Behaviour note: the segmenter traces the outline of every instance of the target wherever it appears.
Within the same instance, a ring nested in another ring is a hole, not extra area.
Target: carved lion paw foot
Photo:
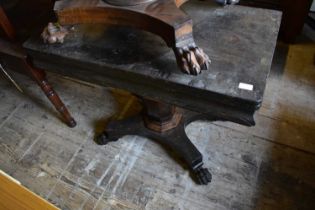
[[[206,185],[212,181],[212,176],[208,169],[200,167],[200,168],[195,169],[194,173],[195,173],[197,183],[201,185]]]
[[[233,5],[239,3],[239,0],[216,0],[216,2],[222,5]]]
[[[45,43],[53,44],[54,43],[63,43],[64,41],[64,39],[68,33],[68,30],[64,28],[58,24],[56,23],[49,23],[42,33],[41,36]]]
[[[204,52],[202,49],[196,46],[189,46],[191,47],[175,48],[174,49],[178,65],[183,72],[187,74],[193,75],[197,75],[201,73],[202,70],[208,70],[211,62],[209,58]]]

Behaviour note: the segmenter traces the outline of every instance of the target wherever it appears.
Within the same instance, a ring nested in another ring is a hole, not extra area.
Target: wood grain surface
[[[58,208],[54,206],[45,200],[30,191],[24,187],[16,180],[6,174],[2,171],[0,169],[0,208],[3,210],[40,210],[38,209],[47,210],[58,210]]]
[[[8,81],[0,78],[0,168],[19,180],[28,188],[47,199],[62,209],[110,209],[114,210],[129,209],[165,210],[178,209],[196,210],[215,209],[239,209],[243,210],[262,209],[272,210],[285,209],[292,210],[301,209],[312,210],[315,202],[315,129],[314,93],[315,79],[313,59],[315,48],[314,44],[304,42],[296,45],[278,45],[271,73],[268,81],[263,106],[256,115],[257,127],[249,128],[231,123],[219,123],[195,122],[188,126],[186,132],[199,149],[205,154],[206,166],[210,168],[213,175],[213,182],[209,186],[201,187],[194,184],[184,169],[160,146],[149,140],[138,136],[127,136],[119,141],[104,147],[96,145],[93,141],[93,133],[102,131],[106,119],[118,109],[118,104],[125,105],[130,114],[139,111],[138,101],[132,100],[128,94],[119,92],[113,97],[108,89],[86,83],[65,79],[49,74],[49,78],[78,120],[78,128],[70,129],[60,122],[57,115],[37,86],[25,76],[14,75],[27,94],[22,96]]]
[[[26,95],[22,95],[7,81],[0,77],[0,167],[30,189],[53,203],[62,209],[104,209],[119,210],[123,209],[172,210],[238,209],[242,210],[261,209],[273,210],[284,209],[293,210],[300,209],[313,210],[315,201],[315,96],[315,68],[313,62],[315,50],[314,44],[305,40],[295,45],[278,45],[268,81],[262,106],[256,117],[257,127],[249,128],[231,123],[194,122],[185,130],[194,143],[205,155],[206,165],[213,175],[213,183],[208,186],[199,186],[194,184],[185,170],[170,155],[164,148],[147,139],[137,136],[126,136],[119,141],[104,147],[96,145],[93,141],[93,133],[101,131],[106,120],[110,116],[118,109],[116,99],[132,113],[139,110],[139,104],[126,93],[116,93],[114,98],[109,89],[82,82],[65,79],[53,74],[48,75],[54,86],[74,114],[79,124],[76,128],[70,129],[60,122],[57,115],[34,83],[24,76],[15,75],[16,80],[24,87]],[[234,52],[230,52],[229,57],[222,60],[231,59]],[[220,52],[229,52],[222,46]],[[253,10],[246,10],[251,15]],[[238,32],[242,35],[243,27]],[[221,9],[215,14],[220,15]],[[137,57],[140,61],[144,57]]]
[[[123,27],[110,27],[98,24],[75,26],[74,32],[69,35],[63,44],[47,45],[38,36],[34,36],[24,44],[36,67],[100,85],[125,89],[138,95],[171,104],[197,112],[217,115],[219,119],[226,117],[230,121],[247,125],[254,125],[253,113],[261,106],[267,77],[269,73],[279,28],[281,14],[276,11],[257,9],[239,6],[222,7],[212,4],[208,1],[191,1],[184,5],[184,9],[193,19],[195,24],[194,35],[198,44],[212,59],[211,70],[205,71],[200,75],[196,76],[182,74],[177,66],[176,61],[170,49],[166,47],[161,38],[146,32]],[[253,90],[249,91],[239,88],[240,83],[245,83],[253,86]]]

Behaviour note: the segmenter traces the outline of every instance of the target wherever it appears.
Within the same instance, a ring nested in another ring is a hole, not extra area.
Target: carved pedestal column
[[[185,130],[186,125],[193,121],[202,117],[198,114],[194,112],[186,111],[180,109],[174,106],[147,99],[142,99],[142,103],[144,107],[143,112],[133,117],[122,119],[123,120],[112,118],[106,126],[105,131],[100,135],[96,137],[95,141],[101,145],[105,145],[112,141],[116,141],[126,135],[137,135],[144,136],[161,144],[172,150],[172,152],[176,153],[178,157],[182,159],[191,172],[191,177],[199,184],[207,185],[211,181],[212,177],[208,169],[203,168],[203,156],[186,135]]]

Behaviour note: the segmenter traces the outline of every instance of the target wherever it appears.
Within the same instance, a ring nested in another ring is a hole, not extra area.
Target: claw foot
[[[65,28],[56,23],[49,23],[42,33],[41,36],[45,43],[53,44],[54,43],[63,43],[64,41],[64,39],[68,33],[68,30]]]
[[[200,167],[201,168],[197,168],[194,172],[197,179],[198,180],[196,180],[198,184],[202,185],[206,185],[211,182],[212,178],[212,177],[211,173],[207,169]]]
[[[187,74],[193,75],[197,75],[201,73],[201,70],[208,70],[211,62],[209,58],[204,52],[202,49],[196,46],[190,46],[188,47],[175,47],[174,50],[176,57],[178,65],[183,72]]]
[[[94,139],[95,143],[97,143],[99,145],[104,145],[108,144],[111,140],[108,138],[108,134],[105,132],[103,132],[103,133],[95,137],[97,138]]]
[[[103,133],[99,135],[94,138],[94,142],[99,145],[106,145],[111,142],[118,141],[119,139],[120,138],[111,137],[106,131],[104,132]]]

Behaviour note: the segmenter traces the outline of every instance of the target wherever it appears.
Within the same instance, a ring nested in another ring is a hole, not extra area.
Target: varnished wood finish
[[[105,131],[95,139],[98,144],[106,144],[127,135],[139,135],[158,141],[171,148],[178,156],[183,158],[198,183],[207,185],[211,178],[209,171],[201,167],[203,163],[201,154],[191,142],[185,131],[186,125],[195,120],[230,121],[249,126],[256,125],[253,116],[261,104],[267,77],[269,73],[279,25],[280,12],[261,11],[249,12],[250,8],[245,7],[224,9],[212,8],[216,12],[206,9],[201,9],[206,3],[200,3],[199,7],[195,4],[191,11],[198,22],[195,32],[206,50],[217,52],[216,68],[196,77],[182,74],[173,66],[173,57],[160,39],[152,34],[127,27],[108,27],[104,28],[94,25],[74,27],[75,33],[70,34],[65,43],[52,46],[43,44],[39,37],[35,37],[24,44],[33,58],[35,65],[90,82],[124,89],[151,100],[143,100],[146,107],[143,114],[124,119],[111,119],[106,125]],[[185,111],[182,118],[175,118],[173,105],[198,112]],[[245,90],[240,87],[240,83],[254,86],[252,90]],[[224,44],[215,42],[213,37],[221,37]],[[145,49],[154,50],[148,58]],[[53,62],[56,58],[60,62]],[[229,46],[229,52],[225,51]],[[117,52],[115,57],[113,52]]]
[[[59,113],[60,113],[64,120],[66,124],[70,127],[74,127],[76,126],[76,122],[75,121],[64,104],[61,100],[57,93],[54,90],[47,80],[45,71],[33,68],[30,64],[26,62],[25,65],[26,69],[29,74],[37,83],[41,88],[47,97],[51,102]]]
[[[26,71],[36,82],[41,88],[47,97],[51,102],[59,113],[60,113],[64,120],[66,124],[70,127],[75,127],[76,123],[75,121],[63,103],[58,95],[53,89],[47,80],[46,76],[45,71],[38,69],[33,67],[28,59],[28,57],[20,45],[15,43],[10,43],[0,38],[0,55],[4,56],[9,57],[9,62],[14,66],[14,62],[16,61],[22,69],[22,71]],[[12,25],[0,5],[0,19],[1,27],[5,32],[8,37],[12,42],[16,41],[15,36],[15,31]]]
[[[15,40],[15,38],[16,34],[14,29],[6,15],[3,9],[0,4],[0,27],[11,41]]]
[[[189,17],[180,10],[178,10],[175,4],[169,1],[162,2],[155,2],[151,4],[142,5],[134,7],[116,7],[105,3],[101,0],[97,1],[83,0],[64,0],[56,3],[55,8],[56,13],[58,16],[58,20],[61,25],[67,25],[87,23],[102,23],[106,24],[130,26],[150,31],[151,32],[157,34],[163,38],[170,48],[174,46],[174,45],[179,44],[181,38],[185,36],[191,36],[192,30],[192,23]],[[160,16],[160,12],[165,15]]]
[[[19,180],[31,190],[39,194],[62,209],[133,209],[160,210],[185,208],[191,210],[206,210],[211,209],[231,210],[232,206],[236,209],[245,210],[261,209],[266,210],[299,209],[312,210],[315,202],[314,172],[315,164],[315,129],[315,97],[310,97],[315,91],[309,86],[314,83],[313,58],[315,47],[310,41],[297,46],[291,45],[289,58],[283,50],[279,50],[275,57],[275,61],[265,94],[263,106],[256,116],[257,124],[256,128],[248,128],[232,123],[218,123],[196,122],[188,126],[186,132],[196,146],[204,152],[205,167],[212,167],[213,183],[203,188],[193,183],[184,169],[178,165],[160,145],[139,136],[126,136],[118,142],[102,146],[95,145],[90,134],[104,127],[103,120],[118,110],[114,98],[127,106],[130,96],[123,95],[113,98],[107,88],[93,86],[71,81],[50,73],[48,77],[62,89],[67,89],[63,95],[72,105],[71,109],[80,121],[80,129],[66,129],[56,120],[51,120],[50,111],[37,106],[35,101],[22,99],[21,95],[7,85],[6,81],[0,79],[0,96],[4,96],[0,101],[0,119],[7,118],[0,129],[0,142],[3,148],[0,154],[0,164],[2,169]],[[26,90],[38,95],[42,94],[35,85],[23,76],[15,75],[16,80],[24,82]],[[49,119],[35,120],[45,114]],[[48,122],[49,126],[42,128],[44,122]],[[65,155],[55,155],[57,151]],[[285,70],[281,67],[286,61]],[[135,104],[128,109],[135,109]]]
[[[44,115],[50,117],[49,111],[39,108],[32,100],[25,100],[20,108],[20,96],[4,81],[0,80],[0,95],[6,97],[0,101],[0,119],[7,118],[0,129],[2,150],[0,154],[1,167],[24,183],[32,190],[39,193],[62,209],[145,209],[149,210],[180,209],[198,210],[219,209],[224,210],[239,209],[243,210],[264,209],[313,209],[315,201],[314,177],[315,159],[315,129],[315,102],[313,85],[315,77],[313,67],[314,44],[305,42],[301,45],[290,45],[289,56],[285,52],[286,46],[282,46],[275,56],[262,107],[256,115],[257,127],[249,128],[232,123],[218,123],[196,122],[188,126],[186,131],[195,145],[203,151],[206,167],[212,168],[213,184],[207,187],[201,187],[194,184],[184,169],[180,166],[157,144],[139,136],[126,136],[118,142],[102,147],[95,145],[90,134],[95,132],[95,128],[103,128],[105,119],[117,111],[116,103],[107,90],[101,86],[83,85],[51,74],[50,78],[62,89],[68,89],[64,93],[81,123],[79,129],[64,129],[57,121],[43,118],[39,121],[32,121]],[[153,43],[152,39],[142,41],[144,37],[135,39],[136,31],[119,37],[102,42],[107,36],[82,36],[78,33],[69,36],[67,42],[62,46],[45,46],[38,37],[27,46],[37,53],[32,55],[38,66],[39,54],[47,54],[45,58],[58,57],[69,58],[63,70],[47,64],[46,67],[62,74],[72,69],[72,76],[87,71],[81,78],[95,82],[101,85],[113,85],[110,80],[114,76],[118,77],[133,78],[132,74],[145,74],[139,82],[148,81],[148,86],[139,86],[132,90],[142,90],[157,98],[172,101],[156,91],[163,90],[172,97],[177,96],[188,101],[186,89],[178,88],[181,92],[172,93],[168,88],[171,82],[184,80],[185,84],[202,86],[197,78],[181,74],[175,68],[172,55],[162,56],[154,51],[149,60],[145,51],[136,51]],[[233,88],[234,80],[230,80],[230,75],[243,71],[257,73],[253,78],[260,77],[257,72],[262,73],[270,61],[269,53],[276,36],[269,33],[275,27],[274,20],[280,21],[279,13],[270,10],[238,7],[223,9],[218,8],[212,9],[208,2],[194,1],[184,7],[196,20],[196,40],[208,52],[217,52],[211,71],[204,72],[208,76],[205,84],[220,88],[224,93]],[[121,57],[133,56],[133,52],[140,54],[115,68],[111,63],[117,64]],[[130,97],[124,95],[117,100],[133,109],[128,102]],[[154,48],[168,50],[161,41],[154,44]],[[25,81],[27,89],[39,93],[29,81]],[[157,71],[164,68],[175,70],[170,75]],[[120,53],[115,59],[112,55],[112,49],[118,49]],[[195,92],[192,96],[199,95],[203,100],[212,98]],[[49,127],[42,129],[42,123],[50,120]],[[130,68],[130,74],[125,74],[124,68]],[[212,29],[204,30],[205,25],[210,25]],[[95,45],[85,44],[91,39]],[[227,81],[221,87],[218,81]],[[134,37],[128,42],[124,37]],[[55,59],[50,59],[51,64],[56,64]],[[260,94],[256,87],[253,94]],[[95,76],[95,72],[98,72],[104,76]],[[213,106],[209,103],[208,110],[212,110]],[[168,80],[164,83],[158,83],[159,80]],[[82,57],[72,51],[79,51]],[[143,60],[150,61],[150,67]],[[260,68],[255,68],[256,61]],[[149,88],[156,88],[150,93]],[[124,108],[121,115],[127,112]],[[166,58],[156,61],[159,57]],[[24,81],[22,76],[18,81]],[[115,46],[109,48],[107,44]],[[233,22],[228,18],[233,17]],[[127,50],[132,47],[133,51]],[[234,104],[230,101],[225,103]]]
[[[35,37],[24,44],[33,59],[35,66],[89,82],[93,82],[97,84],[126,89],[138,95],[202,113],[215,113],[222,118],[227,118],[231,121],[247,125],[254,125],[253,113],[260,107],[263,98],[264,82],[268,74],[273,52],[269,50],[274,48],[277,36],[280,13],[274,10],[272,16],[264,10],[257,10],[246,7],[236,7],[222,8],[206,2],[190,2],[186,6],[193,5],[194,10],[186,10],[196,19],[196,27],[194,31],[202,48],[209,52],[217,53],[211,71],[206,71],[197,77],[188,76],[179,72],[174,62],[174,58],[160,38],[148,33],[126,27],[103,27],[99,25],[81,26],[76,26],[74,33],[70,33],[64,44],[52,45],[44,45],[39,36]],[[238,88],[240,82],[254,85],[253,91],[248,91]],[[253,66],[254,62],[262,60],[267,62],[259,62]],[[53,62],[56,58],[61,62]],[[255,28],[248,27],[256,24]],[[112,54],[118,52],[116,56]],[[70,67],[75,64],[75,68]],[[263,57],[258,53],[262,53]]]
[[[42,198],[27,189],[23,186],[17,181],[10,177],[0,170],[0,209],[3,210],[40,210],[38,209],[47,210],[58,210],[60,209],[56,207]]]
[[[93,1],[89,0],[63,0],[56,2],[54,9],[57,15],[59,23],[64,26],[69,25],[87,23],[100,23],[112,25],[129,26],[148,31],[158,35],[163,38],[167,45],[173,49],[177,60],[177,64],[184,73],[196,75],[209,68],[210,60],[208,56],[196,45],[193,36],[192,22],[191,18],[178,8],[187,0],[165,0],[147,1],[131,6],[128,4],[125,6],[117,6],[107,3],[102,0],[97,0]],[[44,40],[51,40],[51,37],[55,36],[53,32],[55,31],[59,33],[58,28],[48,31],[46,28],[43,34]]]
[[[142,100],[144,107],[143,118],[146,128],[156,132],[161,133],[171,130],[177,127],[182,119],[182,115],[178,108],[172,105],[168,105],[160,102],[148,99],[144,99]]]

